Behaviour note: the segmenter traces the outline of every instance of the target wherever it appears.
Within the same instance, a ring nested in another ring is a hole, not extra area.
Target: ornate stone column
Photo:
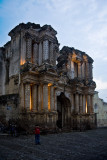
[[[90,99],[91,101],[90,96],[90,95],[87,95],[87,113],[90,113],[91,103]]]
[[[25,108],[25,87],[23,83],[21,83],[20,90],[20,105],[22,109]]]
[[[88,80],[89,76],[89,64],[90,63],[86,62],[86,77]]]
[[[68,107],[68,112],[67,110],[68,117],[67,115],[68,120],[68,122],[71,117],[71,109],[72,108]]]
[[[43,86],[40,84],[38,87],[38,107],[37,105],[38,109],[36,110],[41,111],[43,108]]]
[[[48,84],[44,84],[43,87],[43,110],[48,111]]]
[[[89,63],[89,71],[90,75],[89,78],[92,79],[93,79],[92,70],[93,70],[92,63]]]
[[[84,80],[85,76],[85,63],[83,61],[82,66],[82,77]]]
[[[71,59],[71,79],[74,79],[74,63]]]
[[[91,104],[90,109],[90,113],[91,113],[95,112],[93,110],[93,95],[91,95]]]
[[[42,53],[42,43],[40,41],[39,46],[39,53],[38,60],[38,64],[41,65],[42,63],[42,58],[43,60]]]
[[[25,85],[25,107],[29,112],[30,108],[30,85],[31,84],[27,83]]]
[[[56,88],[54,88],[54,110],[57,111],[57,99]]]
[[[53,111],[54,109],[54,87],[52,85],[50,88],[50,106],[51,108],[49,109]]]
[[[20,63],[22,66],[25,62],[27,58],[26,55],[27,57],[27,50],[26,52],[27,46],[26,48],[27,42],[26,44],[25,38],[22,38],[21,43],[21,48],[20,59]]]
[[[80,103],[80,113],[84,112],[83,111],[82,105],[83,106],[82,100],[82,96],[81,94],[79,98],[80,102],[79,105]]]
[[[27,51],[26,56],[26,61],[27,61],[31,62],[32,52],[32,39],[31,38],[27,38],[26,41],[26,53]]]
[[[45,61],[49,59],[49,42],[50,41],[46,40],[44,41],[43,42],[43,61]]]
[[[32,97],[33,105],[32,103],[33,106],[32,107],[33,111],[37,111],[37,105],[38,101],[37,90],[37,85],[33,85],[32,88],[33,86],[32,91]]]
[[[57,50],[58,49],[54,48],[53,59],[53,64],[56,65],[56,62]]]
[[[78,78],[81,78],[81,63],[78,63]]]
[[[74,94],[72,94],[71,97],[71,113],[74,112]]]
[[[53,58],[54,60],[53,53],[53,42],[50,42],[50,54],[49,52],[50,56],[49,54],[50,59],[50,63],[53,64]]]
[[[33,61],[37,66],[38,62],[38,44],[36,42],[33,46]]]
[[[78,113],[79,111],[79,95],[77,94],[75,94],[75,112]]]
[[[84,94],[83,97],[83,113],[86,113],[86,99]]]

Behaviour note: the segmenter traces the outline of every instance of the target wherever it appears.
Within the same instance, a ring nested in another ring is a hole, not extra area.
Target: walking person
[[[35,127],[35,142],[36,146],[38,144],[40,144],[40,128],[37,124]]]

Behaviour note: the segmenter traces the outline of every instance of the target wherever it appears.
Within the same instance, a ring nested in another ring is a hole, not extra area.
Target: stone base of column
[[[56,124],[58,117],[58,115],[56,111],[51,111],[53,112],[47,111],[47,112],[40,110],[42,111],[35,112],[37,111],[31,111],[24,113],[26,112],[21,112],[19,118],[19,123],[20,123],[19,125],[24,128],[25,128],[30,132],[32,132],[34,129],[36,124],[40,125],[41,128],[43,128],[47,127],[49,129],[54,129],[56,128]]]
[[[76,115],[71,115],[71,126],[73,130],[78,130],[82,131],[90,129],[96,128],[95,119],[95,114],[86,114],[82,113],[84,114],[81,113]]]

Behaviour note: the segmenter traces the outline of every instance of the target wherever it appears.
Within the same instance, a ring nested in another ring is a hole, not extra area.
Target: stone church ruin
[[[11,41],[7,42],[3,47],[0,47],[0,121],[5,122],[12,121],[16,122],[24,127],[28,127],[29,129],[36,124],[53,129],[57,127],[60,128],[65,128],[78,129],[83,128],[87,126],[91,128],[95,127],[95,115],[93,111],[93,98],[94,92],[96,85],[93,80],[92,67],[93,63],[93,59],[84,52],[73,48],[64,46],[60,51],[59,48],[59,43],[56,36],[57,32],[49,25],[45,25],[41,27],[39,24],[29,23],[26,24],[22,23],[17,26],[9,32],[9,36],[11,37]]]

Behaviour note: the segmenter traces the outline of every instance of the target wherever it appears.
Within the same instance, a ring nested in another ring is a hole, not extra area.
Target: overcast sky
[[[33,22],[42,26],[46,24],[50,25],[58,32],[57,36],[60,44],[60,50],[64,45],[66,46],[73,47],[80,50],[85,52],[94,59],[93,68],[93,76],[97,86],[96,90],[99,91],[99,97],[103,99],[107,102],[107,0],[0,0],[0,47],[2,47],[6,42],[10,40],[8,34],[10,30],[20,23],[24,22],[25,23],[29,22]]]

